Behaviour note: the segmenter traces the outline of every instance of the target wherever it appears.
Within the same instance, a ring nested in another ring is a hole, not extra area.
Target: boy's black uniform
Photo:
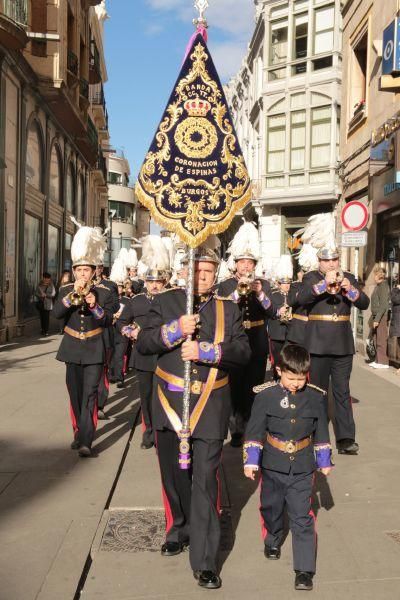
[[[104,330],[103,337],[106,350],[102,376],[99,383],[98,394],[98,410],[102,412],[109,397],[109,370],[114,347],[114,328],[111,321],[108,326]],[[100,278],[96,284],[96,289],[106,289],[109,291],[112,298],[112,305],[113,315],[117,312],[119,308],[118,289],[117,284],[113,281],[104,278]]]
[[[64,334],[56,358],[61,361],[66,363],[66,381],[70,398],[72,423],[76,441],[82,446],[91,447],[95,429],[97,424],[97,408],[98,386],[102,375],[106,352],[103,336],[104,329],[112,322],[112,315],[115,307],[113,294],[105,287],[97,286],[93,292],[97,298],[97,305],[91,310],[86,303],[79,306],[72,305],[67,295],[74,290],[74,283],[61,287],[56,301],[54,305],[53,313],[56,318],[65,320]]]
[[[345,272],[343,276],[350,281],[352,288],[345,294],[341,292],[334,294],[327,293],[327,287],[324,274],[316,270],[308,273],[304,276],[302,286],[297,296],[297,303],[307,310],[308,319],[304,345],[311,355],[310,381],[328,391],[330,376],[332,380],[332,390],[335,408],[335,433],[339,449],[342,444],[354,443],[355,437],[355,424],[352,410],[349,384],[352,368],[353,356],[355,352],[353,335],[350,319],[352,305],[363,311],[369,307],[369,299],[366,294],[359,289],[357,282],[351,273]]]
[[[286,503],[292,536],[294,570],[311,573],[315,573],[316,551],[316,541],[314,519],[310,509],[310,499],[312,491],[313,473],[316,468],[330,466],[330,451],[328,424],[322,390],[308,384],[294,395],[277,383],[271,382],[256,387],[257,394],[246,430],[244,448],[244,466],[257,467],[261,466],[262,474],[260,510],[265,530],[264,545],[269,548],[279,548],[282,542],[283,530],[283,511]]]
[[[143,355],[137,349],[136,343],[133,342],[131,358],[131,364],[135,369],[138,376],[142,415],[142,419],[144,426],[143,439],[142,443],[144,447],[149,447],[153,444],[154,439],[151,412],[151,408],[153,392],[153,378],[157,363],[157,355]],[[154,297],[146,293],[141,293],[134,296],[122,313],[116,324],[118,332],[123,332],[124,328],[134,323],[143,328],[147,320],[147,316],[151,308]]]
[[[195,298],[194,314],[199,314],[200,319],[194,339],[199,343],[200,361],[192,363],[192,375],[190,405],[192,440],[192,471],[181,470],[178,465],[178,448],[179,442],[176,430],[182,417],[184,364],[181,355],[181,345],[185,338],[180,330],[179,318],[186,314],[186,292],[176,288],[159,294],[154,298],[148,317],[148,324],[140,331],[137,342],[137,350],[143,354],[159,354],[155,378],[155,393],[153,399],[153,426],[156,430],[156,442],[160,466],[166,514],[166,541],[181,544],[190,543],[190,563],[194,571],[216,571],[216,563],[220,537],[217,473],[224,440],[227,434],[230,411],[230,398],[228,373],[250,359],[250,350],[237,306],[227,299],[220,299],[212,293]],[[217,332],[220,342],[215,342]]]

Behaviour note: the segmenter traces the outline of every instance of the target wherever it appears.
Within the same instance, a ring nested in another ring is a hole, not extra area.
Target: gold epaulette
[[[278,385],[278,383],[274,381],[270,381],[254,387],[253,390],[254,393],[258,393],[268,388]]]
[[[229,296],[225,297],[217,295],[214,295],[214,298],[217,300],[228,301],[232,301],[232,298]]]
[[[183,288],[177,287],[174,287],[170,288],[164,289],[154,295],[157,296],[161,294],[165,294],[165,293],[174,291],[182,289]]]
[[[65,284],[61,286],[60,286],[59,290],[60,288],[60,290],[70,286],[74,286],[74,283],[72,282],[70,283]]]
[[[100,283],[101,284],[97,284],[96,283],[95,288],[99,288],[104,289],[110,292],[111,292],[110,288]]]
[[[325,395],[328,393],[323,389],[313,384],[307,383],[307,387],[311,387],[311,388],[315,389]]]

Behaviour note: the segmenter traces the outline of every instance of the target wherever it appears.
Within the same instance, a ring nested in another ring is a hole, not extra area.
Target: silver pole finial
[[[193,23],[196,27],[200,25],[200,26],[207,27],[207,21],[204,15],[205,10],[207,9],[209,5],[208,0],[195,0],[194,5],[195,9],[199,11],[199,17],[195,19],[193,19]]]

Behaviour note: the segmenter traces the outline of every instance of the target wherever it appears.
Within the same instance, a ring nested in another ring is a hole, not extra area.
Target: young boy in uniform
[[[245,476],[254,480],[261,466],[261,511],[265,547],[264,552],[267,559],[276,560],[280,558],[283,533],[283,512],[286,504],[292,538],[296,590],[311,590],[313,586],[312,580],[316,564],[316,538],[313,512],[309,509],[315,469],[319,470],[327,476],[331,469],[331,446],[329,440],[328,422],[325,410],[324,391],[317,387],[306,383],[310,365],[310,357],[307,349],[291,343],[282,349],[277,370],[280,380],[263,384],[253,389],[257,393],[246,430],[243,452]]]

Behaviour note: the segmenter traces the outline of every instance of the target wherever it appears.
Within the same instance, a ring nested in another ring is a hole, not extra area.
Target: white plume
[[[103,264],[105,251],[107,246],[107,243],[102,231],[98,226],[94,228],[81,225],[80,223],[73,218],[71,218],[78,228],[78,229],[74,236],[71,246],[71,258],[73,264],[79,261],[86,260],[89,264],[98,265]]]
[[[235,258],[248,253],[255,257],[256,260],[258,260],[260,253],[259,235],[257,229],[253,223],[249,222],[244,222],[236,233],[229,246],[228,251],[235,260]]]
[[[148,269],[153,269],[166,270],[170,268],[169,256],[168,252],[161,238],[155,235],[148,235],[142,239],[142,256],[140,262],[147,266]]]
[[[295,232],[294,237],[300,236],[304,244],[296,256],[300,265],[304,271],[313,270],[318,267],[318,262],[317,253],[320,248],[336,249],[335,232],[335,223],[333,213],[322,213],[313,215],[309,218],[305,227]]]
[[[137,267],[138,262],[137,253],[135,249],[131,247],[128,251],[128,254],[125,265],[128,268],[133,268]]]
[[[291,255],[285,254],[286,255],[281,255],[276,266],[275,271],[275,277],[278,282],[281,279],[293,279],[293,264]]]
[[[173,264],[175,251],[173,239],[169,236],[162,236],[161,239],[168,253],[169,259],[169,264],[168,268],[171,268]]]
[[[307,272],[318,268],[318,261],[317,254],[318,250],[311,245],[306,243],[302,247],[300,251],[297,256],[299,265],[303,271]]]
[[[126,266],[123,260],[119,257],[117,257],[114,262],[112,266],[110,275],[110,279],[116,283],[123,283],[126,277]]]
[[[219,282],[231,276],[232,275],[232,271],[230,269],[228,265],[228,261],[222,260],[220,263],[218,271],[218,282]]]

